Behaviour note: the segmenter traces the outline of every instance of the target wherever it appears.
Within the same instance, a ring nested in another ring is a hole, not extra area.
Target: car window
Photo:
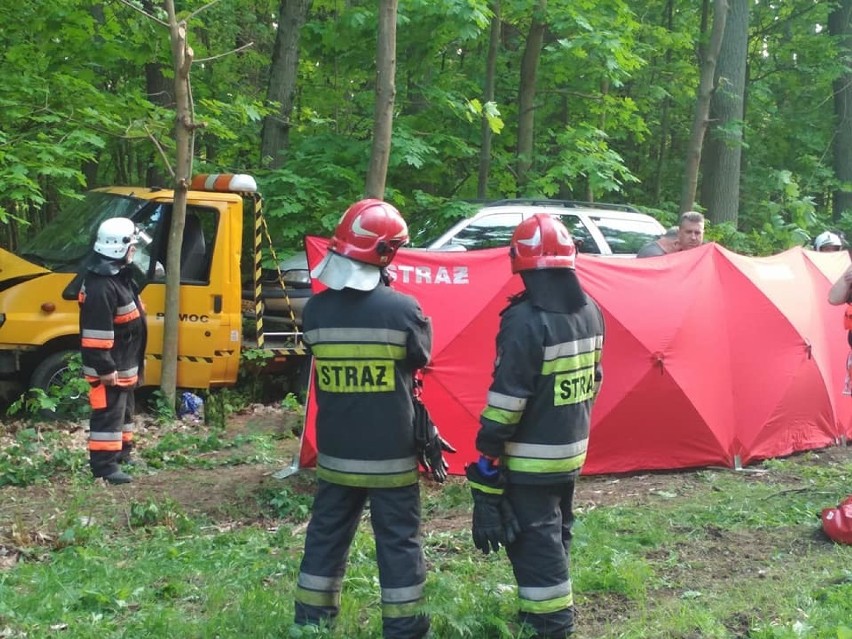
[[[646,244],[656,239],[666,231],[659,223],[652,219],[630,219],[612,218],[604,216],[592,216],[592,219],[605,238],[614,254],[635,254]]]
[[[569,214],[563,214],[557,216],[570,232],[575,241],[579,246],[579,253],[597,254],[601,254],[601,249],[584,223],[578,216]]]
[[[503,213],[479,217],[463,228],[441,248],[460,247],[469,250],[508,246],[515,229],[522,219],[521,213]]]

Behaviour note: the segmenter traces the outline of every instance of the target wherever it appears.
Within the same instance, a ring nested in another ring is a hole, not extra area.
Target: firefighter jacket
[[[547,312],[525,299],[515,301],[503,311],[497,341],[497,358],[486,406],[481,415],[476,445],[479,452],[492,457],[499,457],[510,482],[529,484],[559,483],[575,476],[585,461],[589,435],[591,406],[603,379],[600,363],[604,336],[603,318],[597,305],[587,296],[587,304],[574,313]]]
[[[329,482],[349,486],[374,488],[406,486],[417,482],[417,460],[414,441],[412,388],[414,371],[428,364],[432,338],[431,325],[414,298],[381,285],[372,291],[327,290],[312,297],[305,306],[303,316],[304,339],[314,355],[317,406],[317,476]]]
[[[100,261],[87,272],[78,297],[80,308],[80,327],[83,374],[91,382],[97,382],[100,376],[117,372],[117,386],[132,387],[136,385],[142,373],[147,336],[147,328],[143,306],[138,294],[138,288],[133,280],[130,267],[116,268],[115,262]]]

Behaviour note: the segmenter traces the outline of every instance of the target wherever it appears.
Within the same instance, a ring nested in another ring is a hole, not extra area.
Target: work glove
[[[504,495],[505,485],[505,478],[493,461],[482,456],[477,463],[468,464],[465,470],[474,502],[474,508],[472,522],[472,535],[475,547],[485,554],[498,551],[501,545],[505,546],[513,542],[521,530],[511,507]]]
[[[418,397],[414,397],[414,425],[416,449],[419,462],[435,481],[442,483],[447,479],[449,466],[444,457],[444,453],[455,453],[456,449],[442,437],[434,423],[431,419],[425,406]]]
[[[456,449],[440,435],[435,428],[435,434],[433,438],[428,441],[423,449],[417,454],[420,462],[433,479],[439,483],[443,483],[446,479],[448,475],[449,464],[444,457],[443,453],[455,453]]]

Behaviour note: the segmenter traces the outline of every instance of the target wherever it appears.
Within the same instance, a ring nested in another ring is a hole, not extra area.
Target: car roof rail
[[[630,205],[599,202],[592,202],[572,200],[529,198],[513,198],[488,201],[483,205],[487,207],[495,206],[519,204],[537,206],[554,206],[568,208],[583,208],[604,209],[631,212],[640,212],[638,209]]]

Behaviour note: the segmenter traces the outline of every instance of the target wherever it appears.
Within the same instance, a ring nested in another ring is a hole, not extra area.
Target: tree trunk
[[[187,43],[186,22],[177,22],[173,0],[165,0],[168,17],[173,62],[176,116],[175,134],[176,138],[176,153],[174,199],[166,259],[166,276],[162,371],[160,389],[167,401],[168,406],[175,407],[180,295],[180,252],[185,223],[188,185],[191,177],[192,165],[194,125],[189,86],[193,52]]]
[[[261,139],[261,163],[275,169],[283,165],[285,153],[289,145],[289,134],[298,78],[299,45],[301,29],[304,24],[311,5],[311,0],[281,0],[279,7],[279,23],[271,63],[267,92],[267,101],[280,103],[279,113],[265,117]]]
[[[167,109],[175,109],[173,90],[173,86],[165,76],[163,64],[159,62],[149,62],[144,65],[146,91],[148,100],[154,104]],[[156,150],[147,156],[147,164],[144,184],[150,187],[167,187],[169,178],[156,163]],[[155,0],[143,0],[141,4],[145,12],[152,15],[156,13]]]
[[[690,211],[694,205],[698,181],[698,173],[701,159],[703,142],[708,123],[708,117],[713,90],[716,61],[719,54],[727,20],[728,6],[727,0],[715,0],[713,24],[709,44],[703,48],[700,57],[701,70],[693,122],[687,150],[680,203],[680,212]]]
[[[748,46],[749,0],[730,0],[731,5],[716,71],[716,88],[712,97],[710,112],[711,124],[702,166],[701,202],[710,220],[716,223],[729,222],[736,226],[738,217],[740,176],[741,172],[745,84]]]
[[[850,18],[852,14],[852,0],[841,0],[829,17],[829,31],[838,41],[843,68],[848,69],[833,82],[834,96],[835,132],[833,148],[833,160],[835,175],[841,185],[834,191],[832,212],[834,220],[839,220],[844,211],[852,211],[852,72],[847,71],[852,67],[852,29],[850,29]]]
[[[662,195],[662,183],[663,169],[667,162],[668,156],[670,129],[670,113],[672,102],[670,95],[666,92],[662,106],[660,120],[660,129],[656,153],[653,186],[653,202],[660,202]],[[665,8],[665,18],[664,22],[666,30],[670,33],[674,30],[673,20],[674,10],[674,0],[667,0]],[[666,69],[670,68],[672,57],[672,48],[667,48],[664,58]]]
[[[365,196],[383,199],[391,144],[395,95],[396,37],[397,0],[381,0],[379,6],[379,18],[377,42],[377,69],[373,135],[371,155],[366,179]]]
[[[492,0],[492,8],[493,12],[486,63],[483,99],[483,109],[487,108],[487,104],[494,101],[496,74],[496,62],[501,33],[500,0]],[[486,114],[483,112],[481,125],[482,143],[480,154],[477,193],[478,199],[486,199],[488,195],[488,183],[490,168],[492,135],[492,131]]]
[[[537,0],[532,19],[521,64],[519,95],[517,166],[517,179],[519,190],[522,194],[525,190],[529,171],[532,166],[532,158],[534,142],[534,125],[536,86],[536,78],[546,27],[546,20],[547,0]]]

